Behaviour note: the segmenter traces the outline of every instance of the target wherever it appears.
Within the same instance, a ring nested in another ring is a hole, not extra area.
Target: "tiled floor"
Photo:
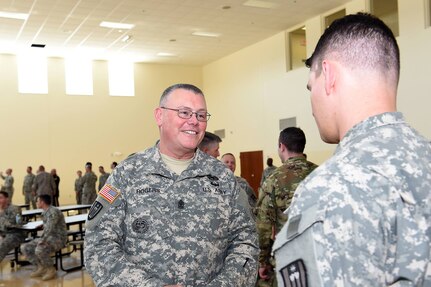
[[[30,273],[35,269],[31,265],[11,267],[10,260],[14,257],[8,256],[0,263],[0,287],[66,287],[94,287],[95,285],[85,269],[67,273],[63,271],[57,271],[57,278],[47,281],[43,281],[39,278],[30,278]],[[64,262],[65,266],[69,264],[77,264],[77,258],[72,257],[70,258],[66,258]]]

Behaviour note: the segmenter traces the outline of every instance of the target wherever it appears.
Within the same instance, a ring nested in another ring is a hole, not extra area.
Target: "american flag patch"
[[[120,194],[115,188],[108,184],[105,184],[99,192],[99,195],[109,202],[111,205],[115,200]]]

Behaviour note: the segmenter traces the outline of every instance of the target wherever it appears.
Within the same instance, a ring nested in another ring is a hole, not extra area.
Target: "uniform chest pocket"
[[[147,209],[143,208],[130,209],[126,217],[125,223],[128,231],[127,234],[134,238],[144,239],[149,242],[151,242],[166,238],[172,235],[171,229],[161,214],[156,208],[152,207]]]

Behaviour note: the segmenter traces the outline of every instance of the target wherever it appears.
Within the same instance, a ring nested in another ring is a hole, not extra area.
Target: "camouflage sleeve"
[[[9,228],[8,227],[16,226],[16,215],[20,213],[18,208],[12,208],[10,212],[4,213],[0,216],[0,229],[1,231],[5,231]]]
[[[271,193],[272,186],[267,179],[263,185],[261,190],[261,194],[260,205],[258,211],[257,220],[256,224],[259,237],[259,245],[260,249],[259,256],[259,262],[261,266],[270,265],[269,260],[271,256],[271,250],[273,242],[273,227],[275,224],[275,210],[272,202]]]
[[[218,275],[208,284],[205,286],[212,287],[245,286],[250,287],[254,287],[257,276],[257,258],[258,252],[256,228],[252,219],[247,215],[245,210],[238,206],[236,202],[233,205],[230,217],[230,240],[231,244],[228,248],[224,266]],[[238,194],[239,190],[235,193]]]
[[[126,212],[126,206],[123,192],[111,203],[107,202],[104,198],[99,195],[90,211],[86,226],[85,247],[84,251],[85,265],[87,270],[98,287],[142,286],[155,287],[163,286],[163,282],[149,274],[142,268],[128,260],[125,254],[123,244],[123,237],[126,236],[122,228]],[[99,210],[94,219],[90,219],[91,214],[95,207]],[[121,186],[111,177],[107,183],[116,186]]]

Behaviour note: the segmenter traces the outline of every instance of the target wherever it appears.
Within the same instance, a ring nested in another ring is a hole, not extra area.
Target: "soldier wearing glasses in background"
[[[204,136],[209,116],[202,91],[193,85],[185,84],[177,84],[166,89],[154,114],[160,133],[160,141],[153,147],[130,156],[116,167],[90,210],[86,226],[85,247],[86,268],[98,286],[254,286],[257,270],[257,237],[254,223],[237,204],[238,187],[234,176],[221,162],[196,148]]]

